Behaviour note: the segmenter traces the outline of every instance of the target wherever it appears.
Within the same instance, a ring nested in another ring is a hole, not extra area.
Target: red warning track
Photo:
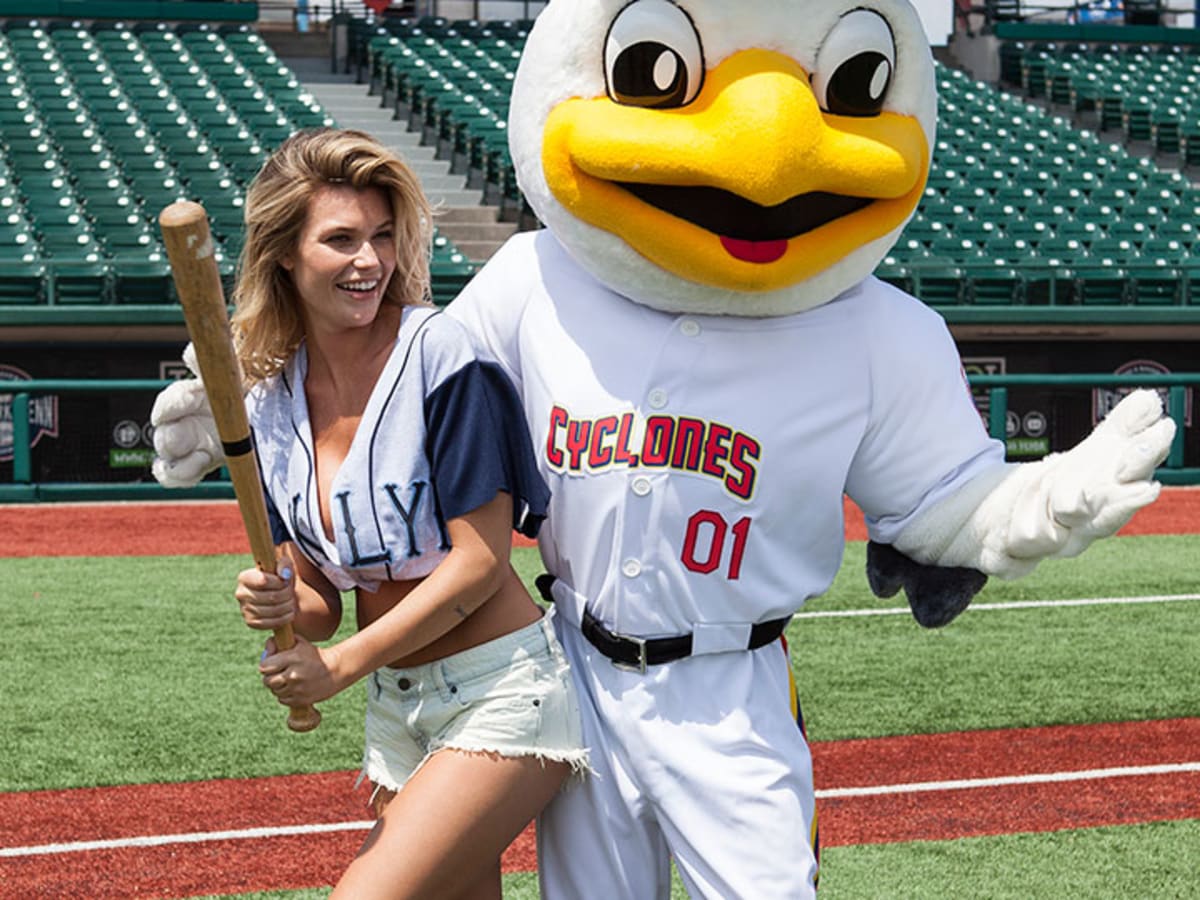
[[[928,735],[814,744],[814,756],[823,846],[953,838],[1200,818],[1200,718]],[[270,778],[0,794],[0,879],[6,896],[177,897],[332,885],[363,838],[365,791],[354,792],[352,772]],[[530,871],[535,865],[532,828],[516,841],[504,858],[505,871]],[[350,822],[352,830],[254,836],[245,830],[318,827]],[[1151,765],[1171,769],[1157,774],[1128,774]],[[132,839],[176,841],[155,846],[131,845]],[[125,846],[79,847],[90,841],[125,842]],[[995,786],[972,784],[983,778],[1016,782]],[[880,787],[889,792],[874,796],[866,792]],[[858,796],[828,796],[842,790]]]
[[[9,557],[50,556],[159,555],[200,555],[250,552],[235,502],[231,501],[196,501],[180,503],[154,502],[0,505],[0,555]],[[1139,511],[1122,531],[1121,535],[1200,533],[1200,487],[1164,488],[1157,502]],[[847,540],[865,540],[866,534],[862,513],[848,500],[845,507]],[[529,540],[517,537],[517,544],[530,545]]]

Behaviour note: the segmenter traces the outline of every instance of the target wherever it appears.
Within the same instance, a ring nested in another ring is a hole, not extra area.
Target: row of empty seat
[[[93,304],[174,303],[173,288],[157,224],[158,212],[179,198],[200,201],[208,211],[222,271],[230,281],[241,244],[244,189],[275,146],[298,129],[336,124],[251,26],[172,26],[155,22],[126,23],[8,20],[0,34],[0,303]],[[470,270],[469,263],[440,235],[434,258]]]
[[[251,27],[6,21],[0,35],[0,303],[170,303],[169,279],[156,225],[160,209],[179,197],[201,200],[209,211],[224,271],[231,276],[241,239],[241,206],[246,186],[272,147],[297,128],[335,123]],[[1200,294],[1189,286],[1199,195],[1188,180],[1050,113],[1028,99],[1009,94],[939,65],[939,136],[925,198],[880,274],[912,287],[920,276],[923,296],[934,303],[1197,304]],[[506,116],[511,83],[531,23],[428,20],[361,22],[354,40],[371,85],[447,156],[505,202],[521,203],[507,149]],[[440,236],[433,258],[446,300],[470,273],[470,265]],[[1044,281],[1046,271],[1061,288],[1042,294],[1029,286]],[[1103,290],[1076,275],[1094,270],[1106,275]],[[990,289],[979,291],[983,272]]]
[[[1048,114],[1032,100],[1007,93],[939,64],[939,136],[927,190],[918,211],[880,273],[935,303],[1200,305],[1200,290],[1190,288],[1191,257],[1200,196],[1189,180],[1073,124],[1069,119]],[[517,196],[504,128],[506,93],[529,25],[426,20],[394,22],[360,34],[365,74],[382,99],[439,145],[442,153],[502,194]]]
[[[1002,77],[1030,97],[1043,98],[1076,112],[1093,112],[1101,130],[1118,129],[1126,141],[1150,142],[1158,153],[1180,154],[1186,164],[1200,163],[1200,48],[1192,46],[1111,46],[1065,45],[1053,42],[1013,42],[1002,49]]]
[[[925,198],[879,274],[908,287],[933,304],[1200,305],[1200,287],[1191,288],[1192,275],[1200,272],[1200,254],[1193,258],[1200,192],[1181,174],[1160,169],[1149,159],[1130,154],[1122,144],[1108,142],[1023,98],[1003,93],[958,71],[942,67],[939,71],[939,138]]]
[[[135,24],[8,21],[0,35],[0,67],[8,102],[2,112],[2,164],[8,168],[13,202],[8,224],[26,236],[15,259],[11,247],[1,250],[8,277],[3,299],[18,303],[23,287],[39,281],[37,300],[56,303],[171,303],[170,275],[156,224],[159,211],[179,198],[201,201],[208,210],[223,271],[230,275],[240,246],[242,200],[246,183],[257,171],[270,147],[298,128],[333,123],[251,28],[172,27],[145,23]]]
[[[454,21],[429,17],[412,20],[392,20],[358,34],[363,77],[397,115],[407,119],[411,128],[420,130],[428,143],[436,144],[442,157],[451,161],[452,171],[468,174],[471,185],[483,188],[486,200],[499,204],[506,214],[523,203],[516,184],[508,148],[507,121],[512,82],[532,22],[528,20],[498,21]]]

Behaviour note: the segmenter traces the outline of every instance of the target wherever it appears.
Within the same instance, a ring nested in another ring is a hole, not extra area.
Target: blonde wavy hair
[[[287,138],[270,157],[248,188],[245,203],[245,236],[233,295],[235,310],[231,321],[237,353],[247,385],[270,377],[284,366],[305,336],[292,278],[281,262],[294,251],[305,223],[311,198],[325,185],[348,185],[360,190],[377,187],[384,192],[393,210],[397,268],[385,292],[384,304],[425,305],[430,299],[430,260],[433,232],[432,213],[416,174],[397,156],[364,131],[324,128],[300,131]]]

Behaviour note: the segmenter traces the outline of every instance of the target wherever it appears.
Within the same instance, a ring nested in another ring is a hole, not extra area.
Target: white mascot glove
[[[156,457],[152,464],[152,473],[158,482],[167,488],[190,487],[198,483],[210,472],[220,467],[224,461],[222,446],[199,373],[193,346],[190,342],[183,352],[183,361],[196,378],[179,380],[167,386],[156,396],[150,420],[154,428],[153,438]]]
[[[1162,486],[1151,479],[1157,466],[1167,457],[1175,432],[1175,422],[1165,415],[1157,392],[1141,388],[1124,398],[1086,439],[1072,449],[1033,463],[1006,465],[978,479],[917,518],[895,541],[895,548],[921,563],[971,568],[1009,580],[1029,573],[1042,558],[1076,556],[1095,540],[1116,533],[1138,509],[1156,500]]]

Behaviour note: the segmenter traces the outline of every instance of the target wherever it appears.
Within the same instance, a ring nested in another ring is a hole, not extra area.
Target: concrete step
[[[327,70],[330,66],[329,62],[332,49],[331,34],[325,30],[316,30],[301,33],[286,27],[261,27],[259,31],[265,43],[281,58],[296,59],[323,59]],[[286,23],[276,23],[282,26]]]
[[[467,187],[467,175],[450,173],[450,161],[436,158],[436,148],[422,143],[421,132],[409,130],[406,110],[397,120],[392,105],[382,106],[380,94],[370,94],[368,85],[355,83],[353,75],[331,72],[328,59],[292,58],[282,57],[316,100],[340,126],[366,131],[400,155],[416,172],[431,203],[438,212],[436,222],[439,232],[447,237],[469,258],[476,261],[486,260],[516,227],[498,221],[498,208],[483,205],[483,191]],[[459,228],[465,228],[460,237],[466,247],[460,245]]]
[[[431,194],[437,192],[443,193],[460,191],[464,189],[464,180],[462,176],[446,174],[433,174],[431,170],[424,170],[415,166],[413,170],[417,173],[426,192]]]
[[[480,206],[478,207],[459,207],[447,211],[442,217],[456,224],[472,223],[481,224],[494,223],[499,221],[499,209],[494,206]]]
[[[448,216],[440,216],[437,221],[438,230],[457,244],[470,241],[477,242],[491,242],[500,243],[512,236],[517,230],[515,224],[498,222],[488,223],[459,222],[448,220]]]
[[[502,246],[503,241],[466,241],[456,239],[450,235],[446,235],[453,243],[456,248],[472,263],[484,263]]]
[[[481,204],[483,199],[482,191],[462,189],[464,190],[426,192],[430,202],[435,208],[441,209],[468,206],[475,206]]]

